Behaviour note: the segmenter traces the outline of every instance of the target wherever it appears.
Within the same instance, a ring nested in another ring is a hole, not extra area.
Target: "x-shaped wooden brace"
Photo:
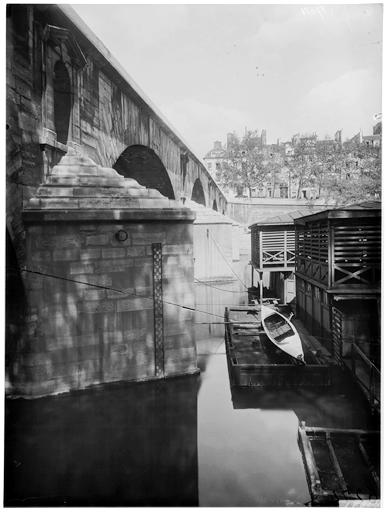
[[[364,281],[368,283],[370,283],[370,281],[362,277],[359,277],[360,275],[369,270],[369,268],[361,268],[354,272],[347,270],[339,266],[335,265],[333,270],[338,270],[346,274],[347,274],[347,276],[338,280],[334,282],[338,283],[342,283],[352,278],[357,279],[360,281]]]

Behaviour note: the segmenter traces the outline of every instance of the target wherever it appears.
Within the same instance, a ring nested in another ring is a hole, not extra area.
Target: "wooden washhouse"
[[[354,372],[354,376],[374,407],[379,407],[380,371],[380,309],[381,287],[381,203],[373,201],[332,210],[327,210],[295,219],[296,287],[297,315],[309,330],[332,354],[337,363],[345,365]]]
[[[264,282],[269,283],[269,287],[278,298],[284,303],[290,303],[295,296],[295,281],[294,277],[295,265],[295,231],[294,220],[299,217],[316,212],[310,207],[305,207],[301,209],[261,220],[249,226],[251,231],[251,253],[252,275],[252,286],[253,284],[253,272],[256,271],[260,276],[264,272],[266,276]]]

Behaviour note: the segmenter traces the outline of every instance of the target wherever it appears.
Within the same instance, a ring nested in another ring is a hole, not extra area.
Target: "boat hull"
[[[271,342],[278,348],[292,357],[304,363],[304,354],[301,339],[294,325],[283,315],[277,311],[265,306],[261,306],[261,319],[264,330]]]

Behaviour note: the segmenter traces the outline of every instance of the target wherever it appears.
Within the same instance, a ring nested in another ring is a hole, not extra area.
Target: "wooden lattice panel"
[[[261,259],[260,259],[262,268],[276,268],[276,267],[293,269],[295,265],[295,239],[293,231],[281,230],[276,231],[265,231],[260,233],[260,247]]]
[[[296,270],[301,273],[323,284],[327,284],[328,280],[328,251],[329,243],[328,228],[326,223],[319,223],[308,227],[301,227],[296,229],[296,239],[295,243],[296,249]]]
[[[334,226],[334,251],[333,274],[333,281],[335,285],[347,284],[376,284],[380,279],[381,255],[381,228],[380,223],[377,225],[364,224],[341,226]]]
[[[252,263],[255,268],[260,268],[260,259],[259,238],[259,231],[257,227],[253,226],[251,229],[251,253]]]

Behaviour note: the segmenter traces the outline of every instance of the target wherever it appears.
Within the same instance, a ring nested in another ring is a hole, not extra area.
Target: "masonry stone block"
[[[106,235],[91,235],[86,237],[86,245],[95,245],[106,246],[106,245],[108,242],[108,236]]]
[[[80,255],[80,259],[81,261],[85,261],[97,259],[100,259],[101,255],[101,249],[97,248],[86,248],[85,250],[84,248]]]
[[[104,273],[109,270],[111,273],[123,273],[129,271],[129,268],[134,265],[134,260],[129,258],[122,258],[118,259],[108,259],[104,260],[102,259],[95,261],[94,266],[94,273]]]
[[[75,262],[77,263],[72,263],[71,262],[69,271],[70,275],[77,274],[83,274],[85,273],[90,274],[94,272],[94,266],[92,263],[88,263],[80,262],[82,263]]]
[[[103,259],[116,258],[122,258],[126,256],[126,249],[124,248],[102,248],[102,257]]]
[[[52,253],[52,259],[55,261],[60,261],[79,260],[80,258],[80,250],[78,249],[54,249]]]

